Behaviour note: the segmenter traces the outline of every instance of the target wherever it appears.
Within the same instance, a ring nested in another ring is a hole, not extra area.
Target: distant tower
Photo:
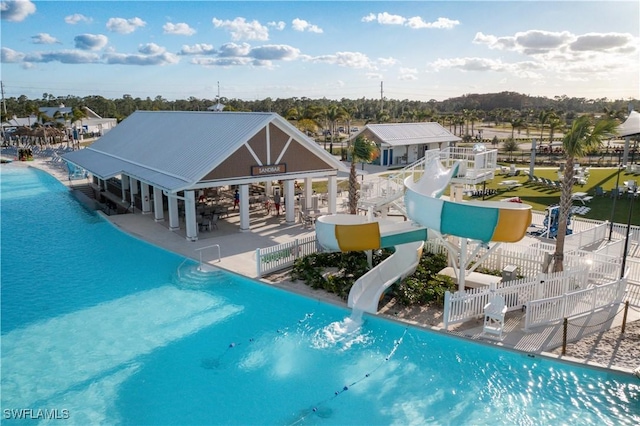
[[[218,80],[217,85],[217,89],[216,104],[211,106],[207,108],[207,110],[216,112],[220,112],[224,110],[225,105],[220,103],[220,85]]]

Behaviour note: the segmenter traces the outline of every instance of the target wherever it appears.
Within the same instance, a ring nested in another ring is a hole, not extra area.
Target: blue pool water
[[[1,303],[2,421],[11,424],[25,423],[17,417],[54,416],[69,418],[53,421],[60,424],[236,424],[241,425],[460,424],[640,424],[640,381],[634,377],[589,369],[507,351],[370,317],[360,327],[348,319],[349,311],[285,292],[227,272],[202,273],[191,262],[121,233],[100,217],[79,205],[62,185],[44,172],[3,164],[1,175],[2,288]]]

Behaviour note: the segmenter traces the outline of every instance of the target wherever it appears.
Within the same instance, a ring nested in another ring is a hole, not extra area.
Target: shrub
[[[436,274],[447,266],[447,257],[443,254],[436,254],[424,252],[415,273],[405,279],[392,290],[392,296],[396,299],[398,303],[405,306],[422,305],[434,302],[440,305],[444,304],[444,295],[446,291],[456,291],[456,285],[451,277]]]
[[[346,299],[354,282],[369,270],[366,253],[362,252],[353,252],[341,253],[315,253],[296,260],[290,275],[292,280],[301,280],[314,289],[322,289]],[[373,258],[373,265],[377,265],[392,253],[386,249],[381,251],[374,251]],[[323,276],[324,271],[328,268],[336,268],[337,272],[327,276]]]
[[[323,289],[346,299],[354,282],[369,270],[365,252],[350,252],[348,253],[318,253],[309,255],[295,261],[293,268],[290,274],[292,280],[301,280],[314,289]],[[436,274],[447,265],[447,259],[445,255],[424,252],[414,274],[404,279],[397,285],[392,287],[390,295],[396,299],[398,303],[405,306],[422,305],[434,302],[443,305],[445,291],[456,291],[456,285],[450,277]],[[392,253],[388,250],[374,251],[373,265],[377,265]],[[323,276],[324,271],[328,268],[336,268],[337,272],[331,275]]]

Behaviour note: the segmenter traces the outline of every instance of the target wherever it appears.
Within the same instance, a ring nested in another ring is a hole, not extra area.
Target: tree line
[[[122,120],[137,110],[205,111],[219,102],[224,105],[224,111],[275,112],[290,120],[294,120],[302,131],[316,132],[320,129],[328,129],[334,136],[338,123],[344,123],[348,129],[353,123],[371,123],[437,121],[452,132],[461,136],[475,134],[475,123],[493,123],[497,126],[507,124],[514,130],[547,127],[552,132],[570,122],[579,115],[584,113],[601,114],[624,121],[630,104],[638,104],[637,100],[624,100],[592,99],[558,96],[552,98],[531,96],[514,92],[501,92],[486,94],[469,94],[441,101],[425,101],[386,99],[348,99],[334,100],[300,97],[254,100],[245,100],[230,98],[210,99],[193,97],[170,101],[161,96],[141,98],[125,94],[121,98],[111,99],[96,95],[81,97],[69,95],[57,96],[45,92],[40,99],[30,99],[25,96],[5,98],[2,112],[2,122],[14,116],[21,117],[36,115],[39,107],[54,107],[63,104],[76,110],[88,107],[102,117]]]

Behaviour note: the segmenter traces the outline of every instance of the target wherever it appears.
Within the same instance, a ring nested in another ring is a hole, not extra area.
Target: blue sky
[[[42,94],[87,96],[100,95],[108,98],[161,96],[167,99],[215,98],[219,86],[220,96],[247,100],[296,97],[339,99],[380,98],[382,82],[385,99],[441,100],[466,94],[511,91],[537,96],[559,96],[619,99],[640,98],[640,1],[409,1],[308,1],[304,2],[262,1],[8,1],[2,1],[1,66],[5,96],[40,98]]]

